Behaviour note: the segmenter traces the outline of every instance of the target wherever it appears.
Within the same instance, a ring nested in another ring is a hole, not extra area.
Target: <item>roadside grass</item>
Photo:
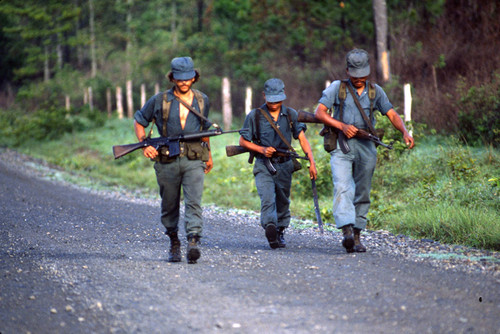
[[[389,153],[379,146],[379,161],[373,180],[371,209],[368,218],[368,229],[386,229],[397,234],[406,234],[418,238],[427,238],[442,242],[466,245],[486,249],[500,250],[500,180],[500,152],[492,148],[473,148],[461,145],[456,140],[438,136],[417,139],[417,146],[411,151],[401,148]],[[70,171],[80,183],[94,187],[133,193],[139,196],[157,197],[157,184],[151,161],[143,157],[140,150],[114,161],[111,146],[136,142],[131,120],[111,118],[99,126],[88,127],[85,131],[66,133],[53,140],[26,141],[22,146],[13,146],[8,134],[4,130],[0,145],[11,147],[19,151]],[[238,145],[239,134],[235,133],[212,137],[211,141],[214,169],[205,177],[204,205],[214,204],[222,208],[234,208],[259,212],[260,204],[252,172],[253,165],[248,164],[248,153],[226,158],[225,145]],[[335,226],[332,215],[332,187],[329,156],[323,149],[318,125],[309,125],[307,135],[313,150],[319,174],[317,182],[321,212],[327,230],[333,230]],[[310,182],[306,162],[301,161],[304,168],[294,174],[291,198],[291,214],[297,218],[294,222],[294,228],[304,228],[316,225]],[[294,146],[301,155],[302,151],[294,140]]]

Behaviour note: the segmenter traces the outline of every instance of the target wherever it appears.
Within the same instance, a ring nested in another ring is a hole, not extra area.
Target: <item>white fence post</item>
[[[412,104],[411,87],[409,83],[404,84],[404,119],[405,123],[411,121],[411,110]],[[412,137],[413,133],[414,132],[410,128],[409,132]]]
[[[146,102],[146,95],[145,84],[141,84],[141,108]]]
[[[124,117],[124,113],[122,99],[122,90],[120,86],[117,86],[116,89],[116,101],[118,118],[121,119]]]
[[[127,116],[128,118],[132,118],[133,116],[133,97],[132,86],[132,82],[131,80],[127,80],[126,84],[127,104]]]
[[[250,112],[252,108],[252,90],[250,86],[247,86],[246,90],[245,105],[245,113],[247,116]]]
[[[223,125],[225,130],[230,130],[232,122],[232,109],[231,102],[230,83],[229,78],[225,77],[224,76],[222,83],[222,89],[223,119]]]

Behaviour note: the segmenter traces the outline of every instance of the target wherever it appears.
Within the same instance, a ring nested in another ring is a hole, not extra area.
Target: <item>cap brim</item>
[[[286,95],[283,93],[284,94],[272,95],[266,95],[266,101],[269,102],[273,103],[278,102],[284,101],[286,99]]]
[[[176,72],[178,73],[173,72],[173,78],[176,80],[188,80],[194,78],[196,74],[195,71],[190,71],[186,72]]]
[[[370,66],[366,66],[366,67],[360,69],[348,68],[349,74],[351,77],[360,78],[368,76],[370,73]]]

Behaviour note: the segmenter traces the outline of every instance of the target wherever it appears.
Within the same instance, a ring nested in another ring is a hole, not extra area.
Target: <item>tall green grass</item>
[[[403,233],[419,238],[430,238],[441,242],[461,244],[482,248],[500,250],[500,181],[500,152],[492,147],[474,148],[464,146],[454,139],[436,136],[418,139],[416,147],[412,150],[405,150],[401,144],[397,150],[389,152],[379,147],[379,162],[373,179],[368,229],[387,229],[395,233]],[[3,130],[0,145],[13,147],[22,152],[69,170],[79,176],[75,180],[98,187],[134,193],[140,196],[157,197],[157,185],[151,161],[143,157],[141,149],[115,161],[112,153],[112,145],[136,142],[131,120],[110,119],[99,124],[91,124],[81,131],[63,134],[52,140],[20,141],[23,145],[14,145],[9,133]],[[205,177],[204,205],[214,204],[223,208],[235,208],[259,212],[260,204],[252,173],[253,165],[248,164],[248,153],[226,158],[224,146],[238,144],[239,135],[235,133],[212,137],[211,141],[214,169]],[[322,139],[318,134],[320,126],[309,126],[307,135],[313,149],[319,174],[317,183],[323,220],[329,230],[334,227],[331,208],[332,204],[332,187],[329,156],[322,148]],[[307,163],[303,162],[303,169],[293,175],[291,214],[304,219],[315,220],[310,181],[308,177]],[[300,154],[301,148],[294,145]]]

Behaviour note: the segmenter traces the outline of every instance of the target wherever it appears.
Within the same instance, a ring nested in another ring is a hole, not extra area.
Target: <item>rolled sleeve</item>
[[[294,139],[298,139],[298,137],[301,131],[307,132],[306,131],[308,126],[304,123],[298,122],[298,115],[297,111],[289,107],[287,112],[289,112],[290,113],[292,122],[292,128],[293,132],[292,134],[294,138]]]
[[[239,133],[243,138],[244,139],[251,142],[254,136],[255,128],[255,110],[254,108],[246,117],[243,126]]]
[[[336,80],[331,84],[322,92],[322,96],[318,102],[324,105],[327,109],[331,109],[334,104],[338,104],[338,93],[340,85],[340,80]]]
[[[386,93],[385,92],[380,86],[376,85],[375,86],[377,99],[375,103],[375,109],[379,110],[381,114],[386,115],[389,110],[393,108],[392,104],[389,100]]]
[[[152,120],[154,115],[155,97],[152,97],[147,101],[141,109],[136,111],[134,115],[134,119],[140,124],[145,127],[147,127]]]

